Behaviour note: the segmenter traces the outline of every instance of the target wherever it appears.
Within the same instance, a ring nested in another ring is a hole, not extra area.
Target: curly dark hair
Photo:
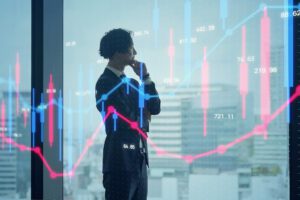
[[[109,59],[117,52],[122,53],[126,53],[131,45],[133,45],[133,41],[131,36],[132,34],[132,32],[119,28],[117,29],[113,29],[108,32],[106,32],[104,36],[101,39],[100,43],[99,54],[105,58],[106,60],[107,58]]]

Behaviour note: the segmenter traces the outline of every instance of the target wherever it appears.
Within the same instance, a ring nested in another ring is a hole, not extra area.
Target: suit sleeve
[[[156,89],[155,84],[154,82],[150,82],[152,83],[145,84],[145,94],[148,94],[150,98],[148,99],[146,104],[147,108],[149,111],[151,115],[158,115],[160,113],[161,107],[161,102],[158,93]]]

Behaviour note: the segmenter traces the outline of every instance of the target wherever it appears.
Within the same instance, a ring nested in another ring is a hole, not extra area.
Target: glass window
[[[31,199],[31,193],[30,189],[31,181],[31,151],[21,151],[24,146],[30,147],[31,143],[31,121],[30,117],[31,103],[31,16],[31,1],[27,0],[23,1],[17,0],[2,0],[0,3],[0,23],[1,31],[0,44],[1,44],[0,53],[0,134],[0,199]]]
[[[134,46],[137,52],[136,58],[146,63],[152,79],[156,84],[161,100],[161,114],[152,117],[149,135],[149,139],[159,147],[177,156],[161,155],[157,147],[149,144],[150,168],[148,173],[149,185],[149,199],[157,200],[174,199],[182,200],[207,199],[237,200],[246,199],[289,199],[288,134],[288,107],[278,115],[273,114],[289,97],[288,91],[291,81],[289,75],[291,67],[288,61],[290,40],[288,20],[293,16],[285,7],[286,0],[246,1],[233,2],[229,0],[215,1],[194,1],[188,0],[174,1],[118,0],[85,2],[78,0],[64,0],[64,104],[66,108],[64,115],[64,164],[66,171],[70,171],[77,162],[75,175],[64,179],[65,197],[77,199],[104,199],[104,190],[102,184],[102,151],[106,134],[104,128],[96,129],[103,119],[95,106],[95,83],[107,65],[107,61],[100,57],[98,51],[101,37],[112,28],[123,28],[133,31]],[[96,133],[93,144],[82,157],[87,140]],[[125,70],[126,75],[139,80],[129,66]]]

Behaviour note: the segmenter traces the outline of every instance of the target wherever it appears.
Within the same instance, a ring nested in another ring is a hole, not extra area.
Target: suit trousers
[[[145,154],[140,154],[139,158],[140,162],[140,166],[138,172],[124,171],[117,171],[107,172],[103,173],[103,185],[105,189],[105,200],[147,200],[148,186],[147,167],[146,165]]]

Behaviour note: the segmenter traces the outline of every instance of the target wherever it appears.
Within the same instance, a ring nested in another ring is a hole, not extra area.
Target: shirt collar
[[[105,68],[107,68],[113,72],[117,77],[120,77],[122,75],[126,75],[124,73],[112,67],[107,65],[107,67]]]

